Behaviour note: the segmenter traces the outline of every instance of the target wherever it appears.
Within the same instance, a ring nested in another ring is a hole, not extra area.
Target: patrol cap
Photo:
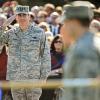
[[[27,14],[29,14],[29,6],[18,5],[16,8],[15,13],[18,14],[22,13]]]
[[[96,8],[94,4],[88,1],[76,1],[69,3],[74,6],[84,6],[88,7],[92,9],[95,9]]]
[[[61,17],[61,22],[63,22],[68,19],[87,19],[92,20],[92,19],[94,15],[92,9],[89,8],[85,6],[70,6],[66,7],[66,8],[63,13]]]

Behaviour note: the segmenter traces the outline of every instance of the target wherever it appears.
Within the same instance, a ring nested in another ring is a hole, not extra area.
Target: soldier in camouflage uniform
[[[100,37],[96,36],[94,36],[94,34],[89,32],[89,25],[91,20],[93,16],[93,12],[88,7],[78,6],[77,7],[73,6],[68,6],[70,7],[67,7],[64,13],[63,17],[64,23],[62,27],[62,28],[67,30],[65,31],[73,38],[73,42],[70,47],[66,57],[68,59],[65,61],[64,68],[64,78],[66,79],[83,78],[81,79],[88,78],[96,78],[100,76]],[[100,100],[100,90],[99,88],[89,87],[80,87],[78,88],[65,88],[65,90],[64,95],[62,100]],[[64,34],[66,34],[65,32]]]
[[[44,80],[47,78],[48,74],[50,71],[51,66],[50,53],[49,47],[46,40],[45,35],[42,29],[29,23],[29,16],[28,11],[29,13],[29,7],[27,6],[17,6],[16,9],[16,19],[19,24],[19,27],[17,26],[10,30],[6,33],[2,34],[0,34],[0,42],[2,45],[6,43],[7,43],[9,47],[8,52],[8,59],[7,76],[7,80],[18,81],[31,81],[40,80],[40,79]],[[42,92],[40,88],[36,89],[11,89],[13,98],[15,100],[39,100],[41,93]]]

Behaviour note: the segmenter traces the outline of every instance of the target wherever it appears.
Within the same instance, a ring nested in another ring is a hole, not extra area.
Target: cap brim
[[[30,14],[27,12],[16,12],[16,16],[18,14]]]

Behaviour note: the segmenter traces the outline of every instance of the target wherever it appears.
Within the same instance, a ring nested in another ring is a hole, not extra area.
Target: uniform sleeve
[[[3,23],[3,27],[0,27],[0,46],[2,46],[7,43],[8,43],[9,39],[9,33],[12,33],[14,31],[12,29],[6,32],[4,32],[4,29],[9,25],[11,24],[9,23],[12,23],[16,16],[17,15],[13,15],[13,16],[9,18]]]
[[[2,46],[8,43],[9,39],[9,32],[6,32],[5,34],[5,32],[1,30],[0,33],[0,46]]]
[[[47,39],[45,39],[45,33],[43,31],[42,40],[43,41],[45,42],[45,46],[43,42],[42,41],[42,45],[44,48],[43,56],[41,58],[41,75],[40,79],[47,79],[48,75],[51,70],[51,59],[50,52],[50,48],[48,44]]]

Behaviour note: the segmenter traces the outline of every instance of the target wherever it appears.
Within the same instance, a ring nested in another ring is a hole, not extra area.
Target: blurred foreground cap
[[[75,1],[71,3],[71,5],[76,6],[85,6],[93,9],[96,8],[94,4],[88,1]]]
[[[66,4],[63,6],[63,10],[65,10],[67,7],[72,6],[71,4]]]
[[[68,6],[64,11],[62,15],[59,19],[61,20],[59,21],[63,23],[65,20],[70,19],[87,19],[92,20],[94,15],[93,11],[91,11],[93,10],[85,6]]]
[[[19,5],[16,7],[15,13],[16,11],[16,14],[24,13],[25,14],[29,14],[29,6],[25,6]]]

